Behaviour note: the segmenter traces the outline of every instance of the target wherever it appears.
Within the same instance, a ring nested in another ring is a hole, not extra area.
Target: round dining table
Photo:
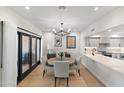
[[[51,66],[53,66],[55,62],[69,62],[69,65],[73,65],[75,63],[75,59],[74,58],[70,58],[66,57],[62,58],[63,59],[56,57],[52,58],[51,58],[47,60],[47,64]]]

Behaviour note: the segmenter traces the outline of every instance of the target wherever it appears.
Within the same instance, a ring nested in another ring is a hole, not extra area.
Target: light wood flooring
[[[41,64],[37,66],[36,69],[35,69],[22,81],[18,84],[18,87],[54,87],[54,76],[53,71],[51,71],[47,72],[47,73],[44,77],[43,79],[42,77],[42,73],[43,71],[42,66]],[[69,76],[69,87],[104,87],[104,85],[91,74],[82,64],[81,70],[81,74],[79,77],[78,73],[74,72],[71,72]],[[57,87],[66,87],[66,79],[57,79]]]

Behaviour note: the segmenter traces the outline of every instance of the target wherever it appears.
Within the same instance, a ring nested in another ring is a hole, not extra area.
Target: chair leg
[[[67,88],[68,86],[69,78],[67,78]]]
[[[56,76],[55,78],[55,88],[56,86]]]
[[[43,78],[45,74],[45,70],[43,70],[43,73],[42,78]]]
[[[78,70],[79,75],[80,77],[80,70]]]

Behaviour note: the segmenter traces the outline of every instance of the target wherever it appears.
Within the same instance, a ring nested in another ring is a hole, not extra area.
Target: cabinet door
[[[99,45],[99,39],[89,39],[89,45],[92,47],[98,47]]]
[[[110,46],[113,47],[124,47],[124,39],[111,39],[110,42]]]

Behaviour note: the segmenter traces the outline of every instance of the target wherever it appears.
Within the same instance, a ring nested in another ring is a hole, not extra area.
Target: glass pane
[[[29,37],[25,36],[22,36],[22,73],[23,73],[29,69]]]
[[[36,62],[36,38],[32,38],[32,64],[33,66]]]
[[[39,58],[40,54],[39,56],[40,50],[40,41],[41,40],[37,39],[37,61],[41,60]]]

